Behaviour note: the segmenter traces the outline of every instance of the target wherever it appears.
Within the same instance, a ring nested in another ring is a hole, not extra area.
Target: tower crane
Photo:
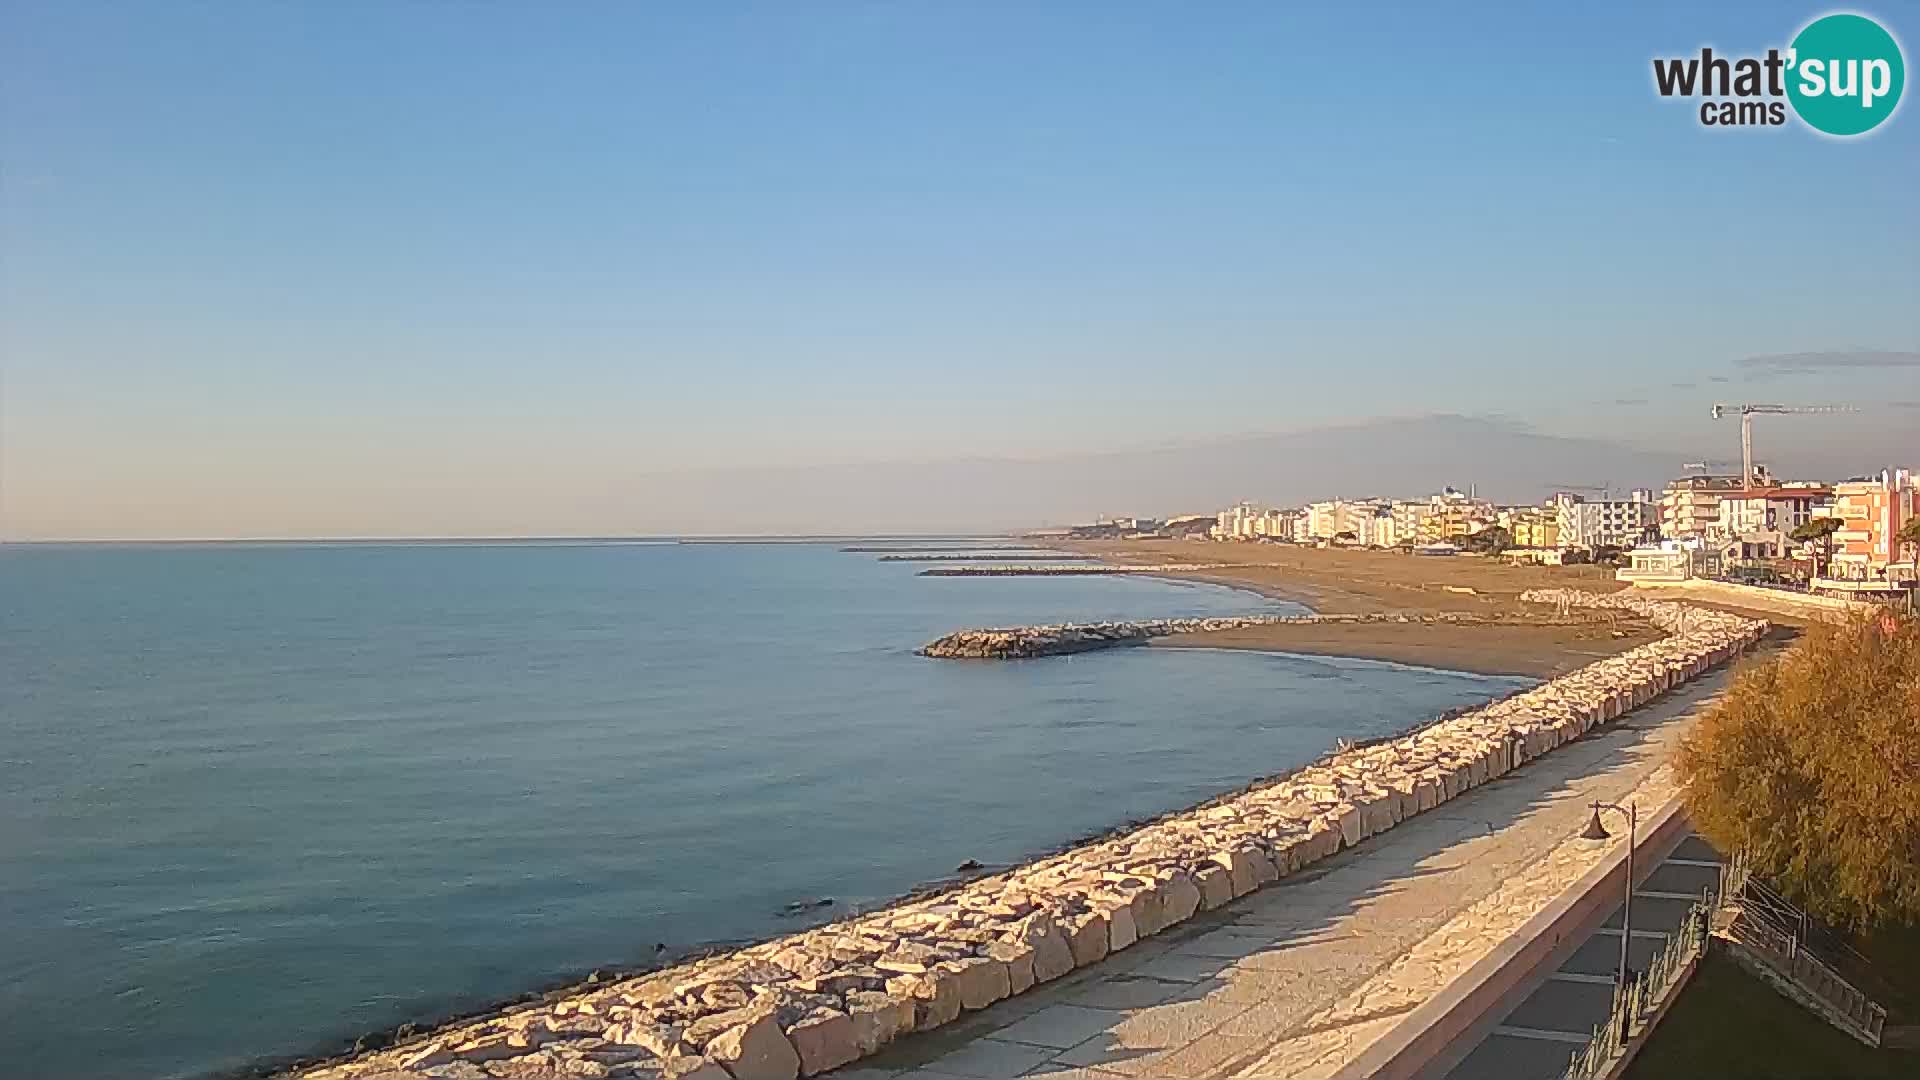
[[[1604,502],[1613,489],[1614,485],[1590,485],[1562,483],[1552,485],[1556,491],[1599,493]]]
[[[1754,475],[1754,466],[1752,444],[1752,418],[1754,414],[1785,415],[1842,413],[1859,411],[1853,407],[1844,405],[1798,406],[1747,403],[1735,405],[1713,404],[1711,415],[1716,421],[1731,411],[1737,411],[1741,419],[1742,461],[1743,468],[1742,481],[1743,490],[1752,488]]]

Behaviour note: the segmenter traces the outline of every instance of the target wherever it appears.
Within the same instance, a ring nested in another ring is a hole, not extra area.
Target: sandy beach
[[[1548,614],[1517,599],[1525,589],[1564,586],[1605,592],[1619,588],[1610,569],[1587,566],[1553,567],[1515,566],[1497,560],[1470,556],[1424,557],[1385,551],[1323,549],[1273,544],[1234,544],[1169,541],[1065,542],[1062,549],[1096,555],[1115,563],[1203,562],[1223,565],[1204,572],[1166,574],[1170,578],[1229,585],[1304,604],[1325,614],[1384,612],[1462,612],[1523,618]],[[1156,641],[1152,647],[1249,649],[1357,657],[1479,673],[1550,677],[1662,636],[1642,621],[1624,615],[1607,623],[1579,626],[1530,625],[1524,622],[1495,625],[1362,624],[1284,625],[1185,635]]]

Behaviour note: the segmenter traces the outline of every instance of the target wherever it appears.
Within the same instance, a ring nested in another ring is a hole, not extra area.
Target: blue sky
[[[1799,128],[1713,132],[1650,88],[1652,56],[1763,51],[1827,8],[1803,4],[1432,5],[1042,4],[0,3],[0,535],[179,535],[550,529],[556,488],[583,532],[625,472],[1054,455],[1431,412],[1503,415],[1548,431],[1664,447],[1698,435],[1711,400],[1873,400],[1864,427],[1920,428],[1920,125],[1909,102],[1882,132],[1843,144]],[[1807,364],[1749,385],[1753,355],[1880,354],[1871,367]],[[1909,44],[1920,37],[1911,8],[1869,8]]]

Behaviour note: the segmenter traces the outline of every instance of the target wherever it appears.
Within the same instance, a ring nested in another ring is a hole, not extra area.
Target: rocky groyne
[[[646,975],[577,989],[547,1001],[447,1027],[410,1043],[299,1072],[307,1080],[524,1077],[672,1077],[702,1080],[791,1080],[846,1065],[911,1032],[929,1030],[1069,972],[1298,871],[1544,754],[1748,648],[1768,629],[1758,620],[1619,594],[1602,596],[1554,591],[1528,599],[1632,611],[1673,633],[1479,709],[1459,713],[1394,739],[1338,753],[1286,777],[1069,851],[881,911]]]
[[[1112,647],[1142,644],[1156,638],[1181,634],[1227,631],[1274,625],[1401,624],[1561,625],[1599,621],[1594,616],[1536,617],[1491,616],[1466,613],[1439,612],[1435,613],[1365,613],[1186,618],[1078,623],[962,630],[937,638],[917,650],[918,655],[941,659],[1028,659],[1072,654]]]
[[[878,562],[931,562],[935,563],[1004,562],[1011,556],[986,552],[978,554],[892,554],[879,556]],[[1022,560],[1021,565],[1036,563],[1061,563],[1072,562],[1087,563],[1097,560],[1096,556],[1072,554],[1048,554],[1044,555],[1022,555],[1010,557]]]
[[[975,577],[1155,574],[1202,571],[1218,569],[1224,564],[1177,564],[1125,565],[1100,564],[1090,565],[1056,565],[1030,563],[971,566],[937,567],[921,571],[919,576]]]
[[[886,544],[872,544],[845,546],[838,549],[842,552],[849,553],[955,552],[1021,550],[1048,550],[1029,543],[1022,543],[1013,539],[997,542],[987,539],[952,543],[922,543],[903,541]]]

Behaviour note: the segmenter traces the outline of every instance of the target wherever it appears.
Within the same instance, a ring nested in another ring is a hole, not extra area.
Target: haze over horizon
[[[1825,8],[1803,4],[1617,5],[1590,11],[1511,3],[1466,18],[1417,3],[1321,11],[1227,4],[1195,12],[1093,5],[635,7],[631,6],[126,5],[11,1],[0,6],[0,539],[923,532],[1029,527],[1112,513],[1201,512],[1224,500],[1420,494],[1453,482],[1521,501],[1565,484],[1656,485],[1687,461],[1738,458],[1738,421],[1707,418],[1714,401],[1857,405],[1848,417],[1760,417],[1755,443],[1778,475],[1827,479],[1920,462],[1920,124],[1909,106],[1872,137],[1840,143],[1801,129],[1711,132],[1650,88],[1649,58],[1699,49],[1765,51]],[[1912,42],[1911,11],[1869,9]]]

